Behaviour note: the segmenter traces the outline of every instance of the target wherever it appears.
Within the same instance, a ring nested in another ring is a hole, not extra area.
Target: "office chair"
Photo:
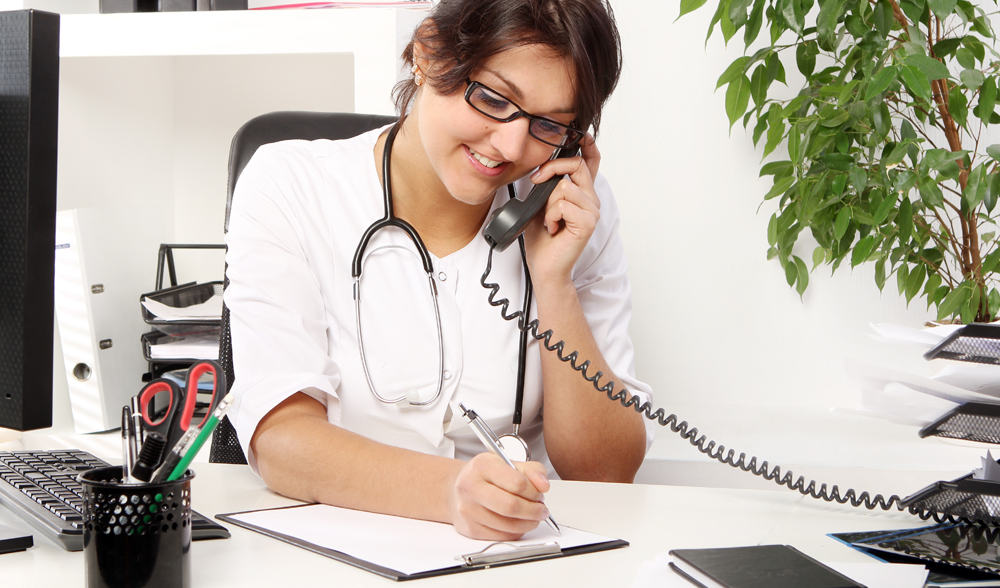
[[[365,114],[279,111],[258,116],[245,123],[234,136],[230,151],[225,226],[227,233],[235,185],[242,171],[260,145],[291,139],[313,140],[318,139],[346,139],[391,123],[397,117]],[[219,463],[247,464],[246,459],[239,442],[234,428],[227,417],[220,422],[213,435],[209,461]],[[224,306],[222,311],[219,361],[225,371],[228,391],[235,379],[232,358],[229,309]],[[224,288],[228,287],[229,281],[227,276],[224,280]]]

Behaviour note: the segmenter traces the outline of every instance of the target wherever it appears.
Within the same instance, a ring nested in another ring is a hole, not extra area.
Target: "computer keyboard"
[[[28,451],[0,452],[0,502],[30,523],[43,534],[70,552],[83,550],[83,485],[76,479],[79,473],[95,468],[111,465],[84,451],[76,450],[55,450],[51,451]],[[227,538],[231,535],[226,528],[192,510],[192,540],[219,538]]]

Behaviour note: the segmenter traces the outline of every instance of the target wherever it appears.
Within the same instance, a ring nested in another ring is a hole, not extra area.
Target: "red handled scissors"
[[[220,400],[219,390],[225,387],[224,371],[215,361],[200,361],[189,368],[186,383],[186,388],[183,392],[176,383],[164,378],[154,380],[145,386],[139,394],[139,404],[145,433],[158,432],[166,438],[166,451],[172,449],[181,437],[193,426],[200,428],[212,413]],[[199,380],[202,375],[210,372],[214,377],[211,400],[200,421],[192,425],[197,402]],[[168,396],[168,404],[162,415],[157,414],[152,403],[154,397],[165,391]]]

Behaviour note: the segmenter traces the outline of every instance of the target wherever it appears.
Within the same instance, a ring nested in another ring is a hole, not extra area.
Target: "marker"
[[[463,404],[459,403],[459,407],[463,411],[463,415],[469,423],[476,435],[491,453],[501,458],[507,465],[516,470],[516,466],[512,462],[500,448],[492,437],[487,431],[487,426],[477,414],[472,410],[466,408]],[[550,515],[546,520],[549,525],[557,534],[561,535],[561,531],[559,527]]]
[[[195,456],[216,427],[227,411],[234,398],[233,393],[231,392],[224,397],[182,457],[168,477],[166,481],[173,481],[181,477]]]

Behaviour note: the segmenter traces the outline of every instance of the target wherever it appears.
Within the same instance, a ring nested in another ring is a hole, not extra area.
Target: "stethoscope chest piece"
[[[530,460],[530,451],[524,440],[518,436],[513,434],[506,434],[498,437],[497,442],[500,448],[511,461],[520,462],[525,462]]]

